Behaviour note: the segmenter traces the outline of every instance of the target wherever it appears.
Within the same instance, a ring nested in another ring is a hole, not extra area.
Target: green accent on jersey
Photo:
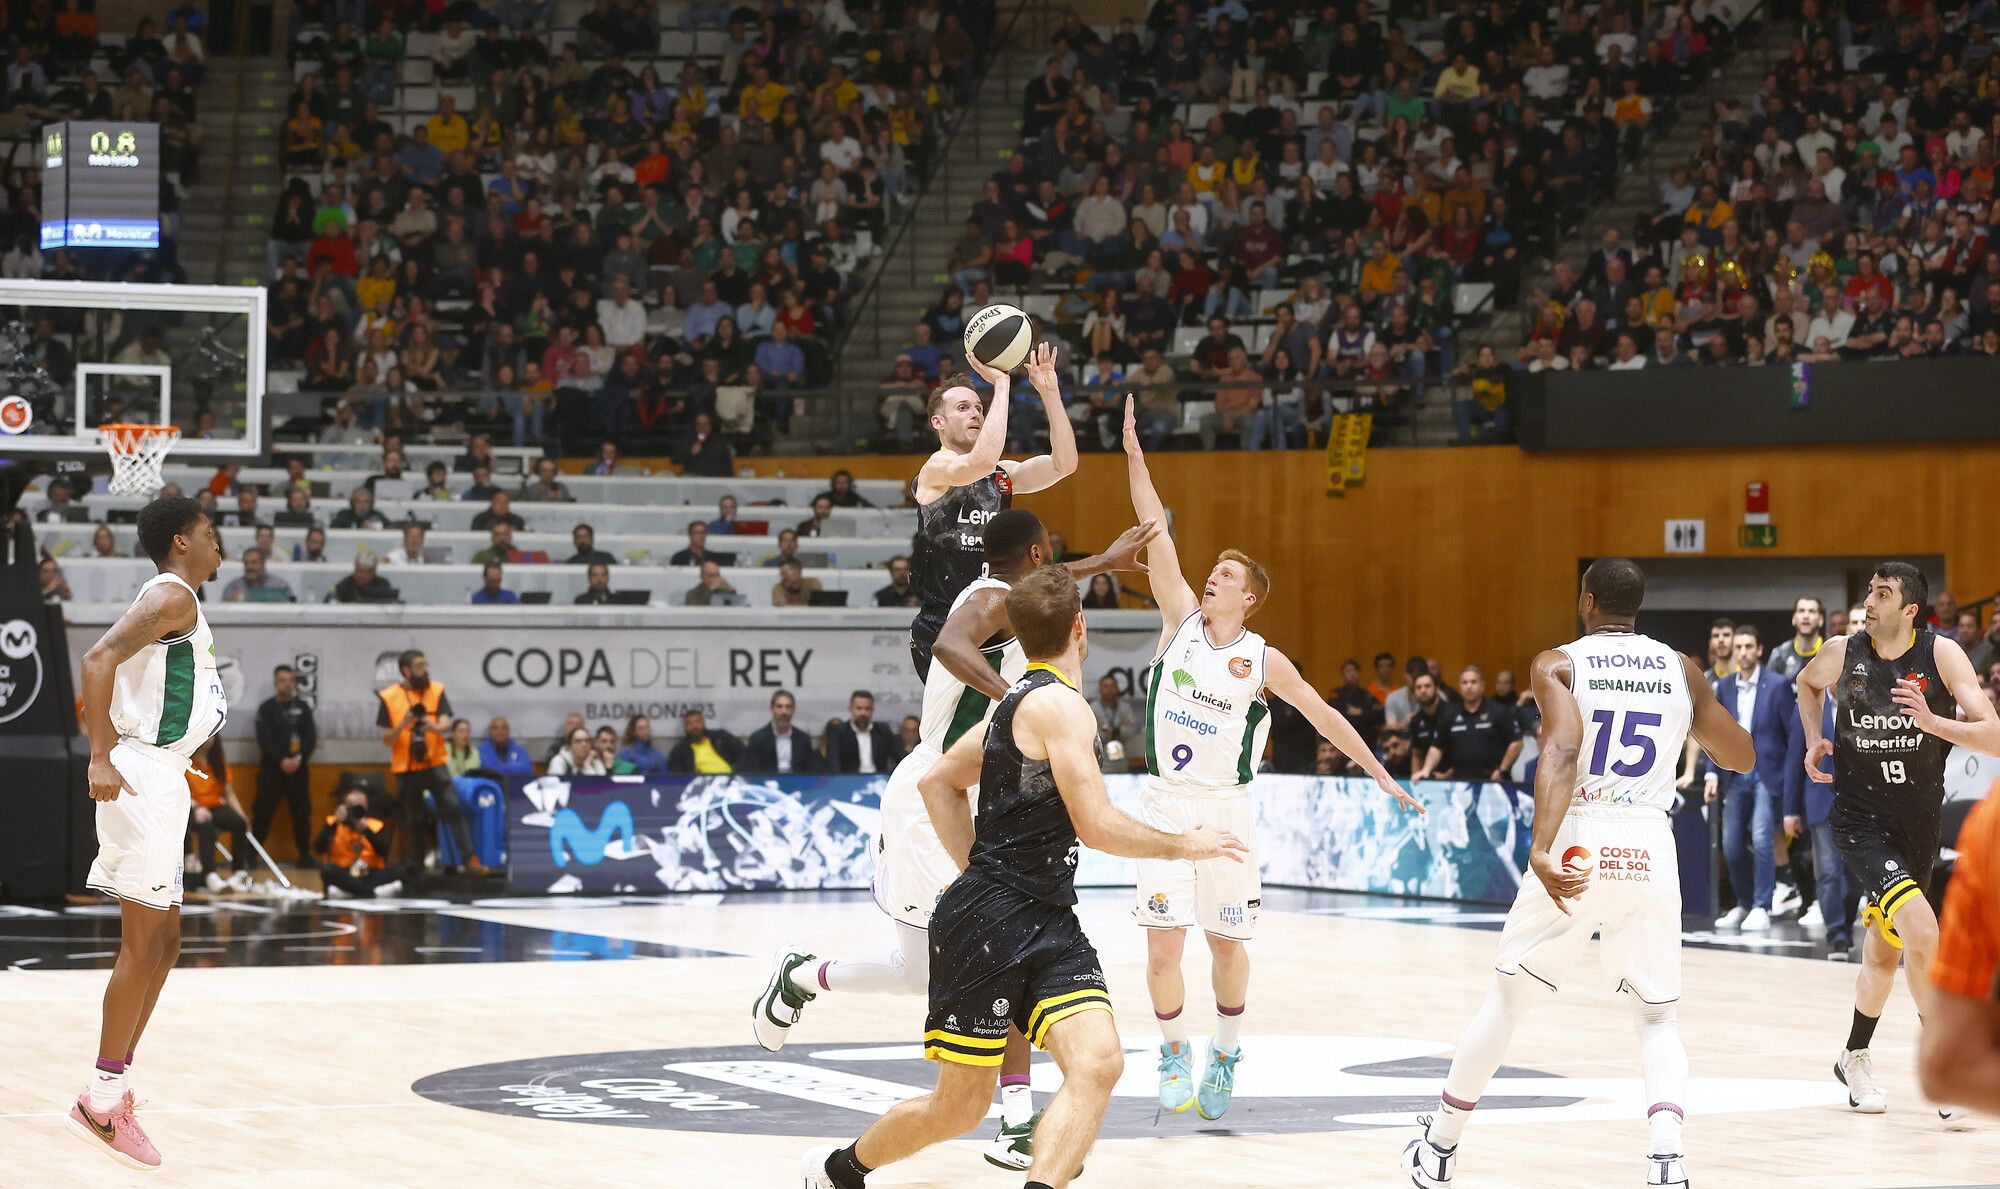
[[[1171,676],[1176,690],[1196,684],[1195,678],[1184,669],[1176,669]]]
[[[1254,779],[1253,766],[1257,758],[1252,754],[1258,727],[1269,712],[1268,706],[1261,702],[1252,702],[1248,709],[1239,759],[1238,778],[1240,783],[1247,785]]]
[[[962,690],[952,717],[947,727],[940,750],[948,750],[965,734],[982,720],[992,703],[990,698],[967,685]],[[1003,652],[995,651],[983,654],[984,658],[996,674],[1000,672]]]
[[[187,733],[193,704],[195,667],[192,643],[185,640],[167,645],[163,699],[159,730],[154,742],[156,746],[168,747],[182,739]]]
[[[1158,704],[1162,680],[1165,672],[1163,658],[1150,667],[1148,675],[1145,753],[1147,772],[1155,777],[1161,774],[1157,751],[1156,729]],[[1183,674],[1176,672],[1177,681]]]

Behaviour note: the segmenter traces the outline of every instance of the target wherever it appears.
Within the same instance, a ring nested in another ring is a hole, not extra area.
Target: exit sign
[[[1744,548],[1761,548],[1768,549],[1777,547],[1777,526],[1770,524],[1744,524],[1739,527],[1739,545]]]

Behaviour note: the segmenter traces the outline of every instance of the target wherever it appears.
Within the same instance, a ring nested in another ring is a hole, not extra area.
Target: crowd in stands
[[[495,5],[365,5],[339,2],[314,5],[293,50],[301,65],[282,133],[287,182],[272,219],[270,353],[311,391],[336,394],[360,425],[419,433],[440,422],[492,427],[522,442],[615,440],[633,453],[675,455],[691,472],[728,474],[731,451],[764,450],[794,415],[789,390],[825,383],[861,261],[878,252],[889,221],[918,185],[944,127],[964,100],[991,16],[990,4],[769,5],[761,19],[723,5],[693,4],[685,29],[661,28],[654,7],[637,0],[599,0],[574,30],[549,27],[549,5],[506,0]]]
[[[0,150],[0,181],[0,277],[178,283],[187,280],[174,246],[176,220],[186,189],[198,179],[202,144],[197,95],[205,65],[205,11],[187,2],[138,19],[130,35],[103,31],[92,0],[63,0],[59,3],[13,3],[0,7],[0,55],[6,62],[0,81]],[[41,250],[42,192],[40,131],[45,123],[64,120],[149,122],[158,124],[162,245],[156,249]]]
[[[1051,57],[1022,98],[1023,144],[985,184],[947,265],[953,279],[887,386],[904,387],[937,377],[936,344],[953,342],[966,316],[994,298],[1035,294],[1046,326],[1069,341],[1079,383],[1068,414],[1111,449],[1114,407],[1128,388],[1138,390],[1149,450],[1192,421],[1205,447],[1226,436],[1252,448],[1317,442],[1333,410],[1396,410],[1455,368],[1456,299],[1462,286],[1482,286],[1503,306],[1515,300],[1530,262],[1547,253],[1675,112],[1676,97],[1716,66],[1731,45],[1734,16],[1724,3],[1634,8],[1457,3],[1434,19],[1352,5],[1157,2],[1142,24],[1125,19],[1107,36],[1070,14],[1055,33]],[[1028,401],[1012,414],[1017,435],[1033,434],[1040,409]]]
[[[1956,355],[2000,356],[2000,260],[1988,247],[1996,216],[1996,135],[2000,135],[2000,15],[1988,4],[1830,7],[1819,0],[1799,0],[1788,48],[1748,103],[1716,102],[1689,161],[1676,163],[1660,186],[1658,206],[1628,232],[1608,227],[1580,271],[1560,263],[1541,289],[1535,326],[1511,365],[1532,370],[1891,360]],[[1504,383],[1501,361],[1483,360],[1479,373]]]

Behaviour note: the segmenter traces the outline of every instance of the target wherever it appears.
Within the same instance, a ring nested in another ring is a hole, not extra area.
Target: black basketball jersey
[[[1037,663],[1015,682],[996,708],[986,735],[974,840],[967,868],[1046,903],[1073,906],[1077,900],[1073,882],[1078,858],[1078,837],[1047,760],[1028,760],[1014,743],[1012,718],[1022,699],[1039,687],[1068,682],[1052,669]]]
[[[1910,647],[1893,661],[1880,658],[1867,631],[1848,637],[1842,673],[1835,686],[1836,720],[1834,757],[1836,809],[1893,815],[1916,808],[1933,813],[1942,801],[1945,762],[1951,745],[1944,739],[1920,730],[1891,697],[1898,681],[1913,678],[1920,682],[1931,712],[1947,721],[1956,717],[1958,705],[1939,673],[1935,658],[1936,634],[1919,628]]]
[[[922,607],[920,618],[929,617],[941,623],[963,588],[987,573],[983,530],[987,521],[1011,505],[1012,482],[1005,471],[998,468],[975,482],[950,489],[940,499],[918,508],[918,527],[912,543],[911,571],[913,588]]]

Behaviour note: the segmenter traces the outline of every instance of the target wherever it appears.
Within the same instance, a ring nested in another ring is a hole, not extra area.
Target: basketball
[[[995,304],[984,307],[967,321],[964,333],[964,344],[967,355],[985,365],[1003,371],[1011,371],[1024,361],[1033,344],[1033,331],[1028,316],[1019,308],[1006,304]]]

